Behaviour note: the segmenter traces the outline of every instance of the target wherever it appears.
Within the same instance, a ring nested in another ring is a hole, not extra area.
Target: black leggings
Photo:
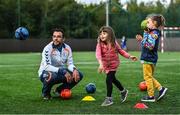
[[[106,79],[107,91],[107,97],[111,97],[113,87],[112,83],[121,91],[125,90],[124,89],[120,82],[120,81],[117,80],[115,76],[116,71],[110,71],[107,75]]]

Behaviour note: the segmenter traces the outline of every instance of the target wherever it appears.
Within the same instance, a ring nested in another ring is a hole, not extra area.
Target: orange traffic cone
[[[147,109],[149,107],[143,103],[137,103],[134,107],[134,108],[141,109]]]

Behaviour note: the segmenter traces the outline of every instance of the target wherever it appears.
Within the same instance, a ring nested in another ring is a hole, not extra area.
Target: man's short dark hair
[[[52,30],[52,34],[55,32],[61,32],[63,35],[63,39],[64,37],[64,30],[61,28],[55,28]]]

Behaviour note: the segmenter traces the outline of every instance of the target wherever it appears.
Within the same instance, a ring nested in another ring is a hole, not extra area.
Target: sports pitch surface
[[[155,72],[155,78],[164,86],[168,88],[168,91],[165,97],[161,100],[157,102],[153,103],[144,103],[149,107],[146,109],[135,109],[134,106],[136,103],[140,103],[140,99],[147,93],[139,90],[137,85],[143,80],[142,73],[142,67],[139,61],[133,62],[120,56],[121,64],[116,74],[117,79],[119,79],[125,88],[129,89],[129,94],[126,101],[123,103],[120,102],[119,92],[116,87],[113,87],[113,98],[114,104],[105,108],[100,106],[104,100],[106,95],[105,74],[98,74],[97,72],[98,64],[95,58],[95,52],[73,52],[74,63],[84,75],[83,79],[72,91],[72,98],[68,100],[64,100],[60,98],[55,98],[49,101],[42,100],[41,95],[41,89],[42,85],[38,77],[37,73],[39,66],[41,58],[41,53],[0,53],[0,58],[0,114],[63,114],[180,114],[180,94],[179,90],[180,72],[180,52],[166,52],[163,54],[159,53],[159,60],[156,67]],[[96,92],[89,95],[96,99],[94,101],[82,101],[82,98],[90,94],[86,93],[85,86],[89,83],[96,83]],[[134,55],[139,57],[140,52],[128,52]],[[156,96],[158,93],[156,90]]]

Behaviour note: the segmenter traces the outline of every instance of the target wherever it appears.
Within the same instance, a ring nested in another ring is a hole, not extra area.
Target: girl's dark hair
[[[115,42],[116,38],[114,31],[111,27],[107,26],[102,26],[99,31],[99,36],[101,32],[107,32],[108,34],[108,39],[112,46],[115,46]],[[100,38],[98,37],[97,41],[100,42],[101,42]]]
[[[165,24],[165,17],[164,19],[163,15],[159,14],[151,14],[147,16],[147,18],[151,18],[154,22],[155,20],[155,25],[158,29],[160,26],[164,26]]]

